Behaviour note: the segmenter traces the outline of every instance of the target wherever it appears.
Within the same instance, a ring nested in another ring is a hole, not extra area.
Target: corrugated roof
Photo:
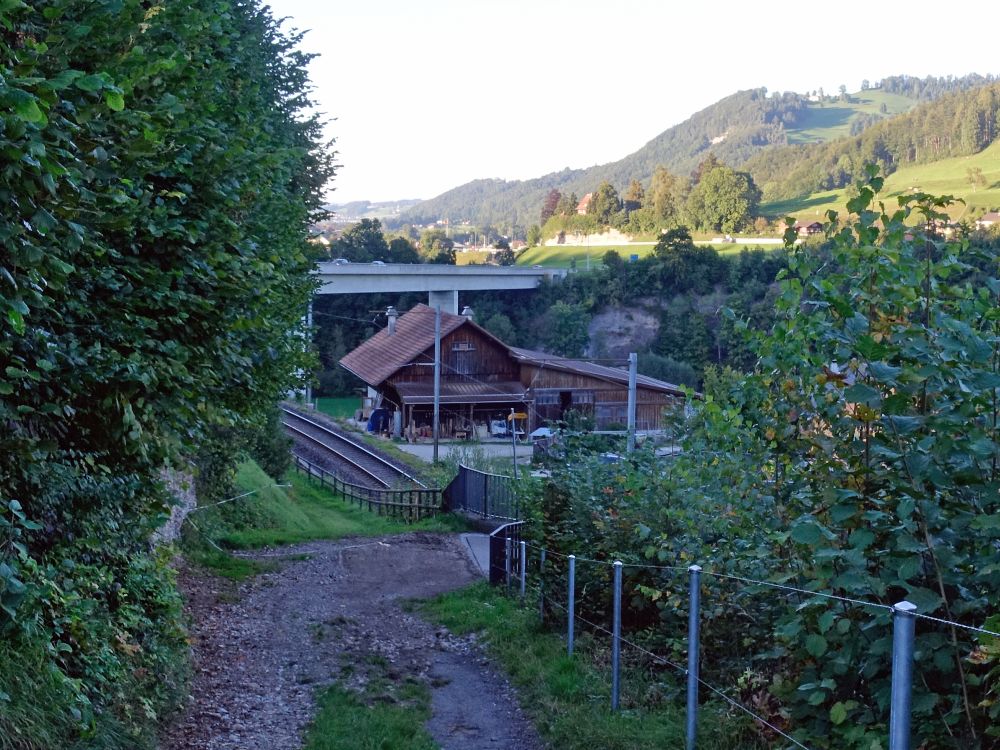
[[[587,361],[568,359],[545,353],[516,347],[508,347],[512,354],[520,361],[542,367],[593,377],[618,383],[628,385],[628,371],[596,364]],[[654,390],[683,396],[680,386],[643,375],[637,375],[637,385]]]
[[[526,400],[526,391],[520,382],[504,382],[488,383],[443,381],[441,385],[440,399],[442,404],[461,403],[520,403]],[[433,404],[433,382],[404,382],[393,384],[404,404]]]
[[[339,360],[341,365],[371,386],[377,386],[403,366],[413,361],[421,353],[434,346],[435,311],[427,305],[419,304],[397,319],[395,333],[390,336],[386,328],[380,331]],[[441,334],[443,338],[469,320],[464,317],[441,311]]]

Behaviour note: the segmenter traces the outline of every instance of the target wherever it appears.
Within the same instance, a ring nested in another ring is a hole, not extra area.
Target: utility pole
[[[633,352],[628,355],[629,367],[628,390],[627,417],[627,428],[628,432],[627,443],[627,452],[631,453],[635,450],[636,416],[637,376],[637,354]]]
[[[515,411],[514,407],[511,407],[510,414],[510,426],[512,445],[513,467],[514,479],[518,480],[518,472],[516,450],[516,424]]]
[[[306,330],[305,336],[311,345],[314,340],[313,323],[313,298],[310,297],[305,318]],[[313,397],[313,393],[310,374],[310,379],[306,382],[305,398],[308,408],[314,408]]]
[[[439,425],[440,403],[441,350],[441,310],[439,304],[435,309],[435,336],[434,359],[434,384],[433,423],[433,462],[437,463],[439,459]]]

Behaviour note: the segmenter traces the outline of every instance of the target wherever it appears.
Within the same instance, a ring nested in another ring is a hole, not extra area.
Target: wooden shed
[[[628,371],[509,346],[467,317],[441,312],[441,422],[443,435],[469,436],[491,434],[490,424],[504,422],[511,410],[528,414],[527,430],[563,419],[570,410],[593,419],[598,430],[624,428],[627,420]],[[378,393],[383,406],[402,413],[402,426],[409,435],[429,435],[432,421],[435,311],[425,305],[418,305],[398,318],[392,331],[383,329],[340,360],[340,364]],[[662,426],[666,410],[683,404],[684,394],[678,386],[640,375],[637,380],[637,430],[651,430]]]
[[[574,410],[583,416],[593,418],[597,430],[624,429],[627,423],[628,373],[626,369],[605,366],[586,361],[570,359],[519,348],[511,347],[510,352],[521,365],[521,381],[526,387],[535,422],[539,424],[561,420],[569,410]],[[665,411],[683,405],[686,396],[678,386],[638,374],[636,393],[636,430],[654,430],[663,426]]]

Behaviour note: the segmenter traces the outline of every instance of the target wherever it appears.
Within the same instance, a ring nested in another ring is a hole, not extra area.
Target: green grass
[[[825,142],[850,135],[851,122],[858,114],[880,114],[881,105],[885,103],[887,111],[883,116],[888,118],[909,111],[917,104],[916,100],[900,95],[872,89],[851,94],[852,102],[838,102],[810,103],[794,127],[787,130],[790,143],[808,143]]]
[[[596,245],[592,246],[580,245],[542,246],[527,249],[518,259],[517,263],[520,267],[538,265],[548,268],[571,268],[575,259],[577,271],[585,271],[588,267],[588,257],[590,269],[598,269],[604,267],[600,257],[609,250],[615,250],[627,262],[633,254],[645,258],[653,253],[654,245]],[[696,239],[696,245],[714,248],[721,255],[737,254],[746,247],[768,250],[780,247],[780,245],[746,245],[739,243],[713,243]]]
[[[430,693],[426,686],[410,677],[396,683],[384,676],[368,681],[363,692],[353,692],[337,686],[327,689],[320,699],[318,713],[307,735],[305,750],[435,750],[437,746],[423,726],[430,717]]]
[[[492,252],[481,250],[475,250],[456,253],[456,265],[460,265],[483,264],[489,262],[492,258]]]
[[[608,662],[605,644],[581,635],[575,657],[568,657],[562,635],[540,629],[535,609],[518,607],[515,601],[502,596],[485,582],[417,605],[421,613],[457,634],[477,632],[518,688],[522,703],[549,744],[561,750],[639,750],[684,747],[685,729],[683,683],[673,676],[663,676],[662,684],[635,668],[623,670],[621,703],[624,710],[614,714],[610,709],[610,681],[605,667],[596,666]],[[713,703],[703,704],[699,729],[699,746],[716,749],[761,747],[751,729],[741,717],[732,717]]]
[[[465,522],[450,514],[442,514],[411,524],[385,516],[379,516],[348,502],[328,489],[300,474],[293,474],[288,480],[289,487],[279,487],[253,461],[240,464],[236,478],[236,495],[248,492],[256,493],[246,498],[195,513],[192,518],[201,534],[187,534],[189,559],[221,575],[238,580],[268,569],[268,564],[231,555],[214,548],[204,540],[210,539],[224,549],[242,550],[296,544],[320,539],[331,540],[345,537],[390,535],[410,531],[454,532],[466,530]]]
[[[350,419],[354,417],[355,413],[361,406],[361,398],[354,396],[347,397],[323,397],[317,398],[317,410],[322,413],[333,418],[340,419]]]
[[[947,211],[954,220],[975,218],[984,211],[1000,207],[1000,141],[975,155],[946,159],[926,164],[908,166],[897,171],[886,179],[880,198],[886,202],[888,207],[895,207],[895,197],[915,190],[936,195],[951,195],[965,200],[966,204],[957,203]],[[800,220],[824,220],[825,210],[832,209],[844,214],[847,199],[845,189],[816,193],[800,199],[763,204],[760,211],[767,216],[781,216],[790,215]],[[973,190],[967,179],[967,169],[977,167],[981,170],[987,186]]]
[[[628,260],[633,253],[642,258],[652,253],[655,245],[574,245],[540,246],[527,249],[519,256],[517,262],[517,266],[528,266],[539,265],[550,268],[570,268],[574,259],[578,270],[586,270],[589,261],[591,268],[602,267],[601,258],[609,249],[619,253],[623,259]]]

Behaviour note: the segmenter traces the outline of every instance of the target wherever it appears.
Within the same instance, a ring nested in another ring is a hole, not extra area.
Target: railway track
[[[348,463],[352,471],[363,476],[380,487],[388,489],[399,485],[401,481],[423,488],[427,486],[406,470],[387,460],[359,442],[351,439],[339,431],[301,414],[295,410],[281,406],[283,426],[290,434],[326,456],[340,463]]]

